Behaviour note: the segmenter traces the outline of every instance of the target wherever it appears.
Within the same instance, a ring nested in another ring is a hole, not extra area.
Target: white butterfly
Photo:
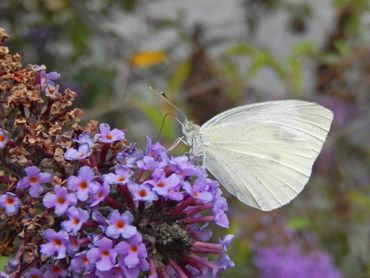
[[[269,211],[287,204],[301,192],[308,181],[311,174],[313,164],[321,150],[330,128],[333,117],[333,112],[317,104],[298,100],[284,100],[267,102],[237,107],[220,113],[201,126],[186,120],[182,129],[187,144],[191,149],[192,154],[203,159],[203,164],[221,183],[230,193],[246,204],[264,211]]]

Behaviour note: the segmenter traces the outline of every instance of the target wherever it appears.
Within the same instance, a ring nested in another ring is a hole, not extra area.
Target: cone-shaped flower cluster
[[[198,166],[187,156],[172,157],[163,146],[148,139],[146,150],[142,151],[126,140],[124,131],[110,128],[108,124],[89,123],[82,128],[77,122],[81,112],[77,109],[69,110],[76,93],[69,90],[60,93],[56,80],[61,76],[55,72],[47,73],[44,66],[21,67],[18,56],[9,54],[6,47],[0,46],[0,157],[0,225],[1,255],[12,256],[3,275],[15,277],[217,277],[219,272],[234,266],[226,252],[232,238],[231,234],[215,243],[208,242],[212,236],[208,226],[213,223],[226,229],[229,224],[226,214],[228,207],[217,182],[209,178],[204,168]],[[6,33],[0,28],[0,44],[6,37]]]

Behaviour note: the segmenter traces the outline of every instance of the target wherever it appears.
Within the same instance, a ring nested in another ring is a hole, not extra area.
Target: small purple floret
[[[99,127],[100,133],[96,134],[96,137],[99,142],[106,143],[111,143],[116,141],[120,141],[124,140],[125,133],[122,130],[116,129],[111,130],[110,126],[109,125],[105,123],[101,123]]]
[[[10,216],[17,214],[19,209],[20,203],[19,198],[14,194],[10,192],[6,192],[5,194],[1,194],[0,197],[0,207],[4,208],[7,214]]]
[[[49,173],[42,173],[38,167],[34,166],[30,166],[25,168],[26,175],[27,176],[18,181],[17,185],[17,189],[21,189],[22,190],[30,187],[29,191],[31,196],[35,198],[39,197],[44,190],[44,189],[42,185],[51,181],[52,177]]]
[[[43,203],[46,208],[50,208],[54,207],[55,209],[55,214],[60,215],[64,214],[69,207],[72,206],[76,205],[77,201],[76,197],[73,193],[69,193],[67,189],[64,187],[56,186],[54,190],[54,194],[49,192],[46,194],[43,200]]]

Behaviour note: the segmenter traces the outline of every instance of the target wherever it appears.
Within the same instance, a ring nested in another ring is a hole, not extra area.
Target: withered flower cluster
[[[82,126],[78,123],[83,111],[71,107],[77,94],[69,89],[61,92],[56,81],[60,76],[55,72],[46,72],[45,66],[30,65],[22,67],[20,55],[11,55],[4,43],[7,37],[6,31],[0,28],[0,240],[0,255],[9,257],[9,262],[0,277],[202,277],[218,277],[219,272],[232,267],[233,263],[226,252],[233,235],[228,235],[216,243],[209,242],[212,233],[208,228],[212,223],[224,228],[228,228],[227,203],[220,190],[217,182],[209,178],[204,168],[198,166],[187,156],[171,157],[163,146],[148,139],[146,150],[142,151],[127,141],[123,130],[112,129],[106,124],[92,121]]]

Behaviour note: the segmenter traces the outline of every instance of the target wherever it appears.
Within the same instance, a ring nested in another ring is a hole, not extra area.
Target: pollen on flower
[[[132,245],[130,248],[130,251],[134,253],[136,253],[138,251],[138,247],[136,245]]]
[[[30,182],[33,183],[37,183],[38,181],[38,177],[36,176],[31,176],[29,179]]]
[[[147,192],[146,190],[142,189],[138,191],[139,196],[142,197],[146,197],[148,193]]]
[[[59,246],[63,244],[62,243],[60,239],[56,238],[54,241],[55,245]]]
[[[5,136],[4,136],[0,134],[0,142],[6,141],[5,140]]]
[[[116,227],[120,229],[123,229],[125,226],[125,222],[121,220],[118,220],[116,224]]]
[[[54,273],[59,273],[61,270],[61,268],[57,266],[53,266],[52,271]]]
[[[9,198],[8,196],[6,202],[9,206],[10,205],[14,204],[15,200],[14,202],[14,198],[9,196]]]
[[[81,189],[85,189],[89,186],[88,185],[86,181],[82,181],[82,183],[81,181],[79,185]]]
[[[60,204],[64,204],[65,202],[65,198],[63,197],[58,197],[57,199],[57,203]]]

